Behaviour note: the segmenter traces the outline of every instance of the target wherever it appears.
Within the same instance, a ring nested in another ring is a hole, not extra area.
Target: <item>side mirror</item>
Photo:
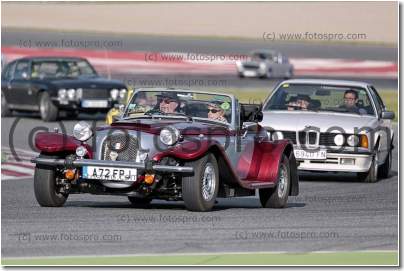
[[[263,119],[263,115],[262,111],[260,111],[256,113],[254,119],[256,122],[261,122]]]
[[[390,119],[390,120],[395,118],[395,113],[391,111],[383,111],[381,115],[381,118],[384,119]]]

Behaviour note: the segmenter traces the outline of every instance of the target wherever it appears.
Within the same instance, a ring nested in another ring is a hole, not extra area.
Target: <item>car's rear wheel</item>
[[[58,191],[58,188],[56,183],[57,179],[56,171],[54,167],[41,165],[37,165],[35,169],[34,182],[34,190],[36,199],[40,206],[47,207],[59,207],[63,206],[67,199],[68,194],[63,194]]]
[[[379,169],[378,162],[378,154],[377,151],[372,160],[371,166],[367,172],[363,172],[357,173],[358,179],[363,182],[368,183],[374,183],[378,181],[378,167]]]
[[[39,105],[40,113],[42,120],[46,121],[47,122],[52,121],[56,121],[57,120],[59,111],[57,106],[53,104],[52,100],[47,92],[43,92],[40,94],[39,101]]]
[[[293,70],[291,69],[287,71],[284,78],[286,80],[291,78],[292,76],[293,78]]]
[[[379,167],[379,177],[382,178],[388,178],[391,170],[392,162],[392,148],[390,148],[389,152],[386,158],[384,163]]]
[[[291,181],[290,166],[289,160],[286,155],[282,155],[282,160],[279,167],[278,176],[278,180],[277,184],[275,188],[271,188],[259,189],[259,196],[262,207],[267,208],[283,208],[287,206],[287,202],[291,185]]]
[[[215,203],[219,187],[219,174],[217,162],[215,156],[212,154],[208,154],[198,160],[186,163],[185,166],[194,168],[194,176],[184,176],[182,180],[182,195],[186,208],[191,211],[208,211],[212,209]]]
[[[6,117],[11,115],[11,112],[9,108],[4,94],[2,90],[1,95],[1,117]]]
[[[132,206],[137,207],[146,207],[151,203],[152,199],[150,198],[140,198],[136,197],[128,196],[128,200],[129,200]]]

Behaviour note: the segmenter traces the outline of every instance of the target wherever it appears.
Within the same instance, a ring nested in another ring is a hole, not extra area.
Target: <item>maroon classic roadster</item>
[[[183,200],[187,209],[193,211],[210,211],[214,205],[217,197],[230,197],[253,196],[258,188],[260,201],[264,208],[284,208],[287,204],[288,196],[298,196],[299,187],[296,162],[291,142],[287,140],[272,140],[270,132],[258,124],[262,119],[261,105],[241,104],[233,95],[196,91],[153,88],[136,90],[117,121],[111,125],[94,129],[85,122],[80,122],[74,126],[73,137],[55,132],[38,133],[34,141],[41,154],[32,160],[36,165],[34,184],[36,199],[41,206],[55,207],[62,206],[66,201],[69,194],[84,193],[127,196],[130,202],[135,206],[145,206],[154,199]],[[92,146],[86,143],[92,138]]]

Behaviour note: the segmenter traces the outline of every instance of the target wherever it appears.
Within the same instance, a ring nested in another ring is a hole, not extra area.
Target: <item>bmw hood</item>
[[[377,118],[373,116],[340,113],[320,112],[294,111],[263,111],[264,116],[261,125],[265,127],[280,131],[299,131],[303,130],[309,126],[320,128],[320,132],[324,132],[334,130],[332,127],[342,129],[347,133],[354,133],[355,129],[360,129],[366,127],[375,128],[377,123]]]

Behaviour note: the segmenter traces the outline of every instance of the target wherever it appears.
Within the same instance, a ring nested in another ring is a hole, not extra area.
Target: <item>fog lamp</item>
[[[145,174],[144,182],[149,185],[153,184],[155,175],[153,174]]]
[[[341,164],[344,165],[355,165],[355,159],[351,158],[341,158]]]

